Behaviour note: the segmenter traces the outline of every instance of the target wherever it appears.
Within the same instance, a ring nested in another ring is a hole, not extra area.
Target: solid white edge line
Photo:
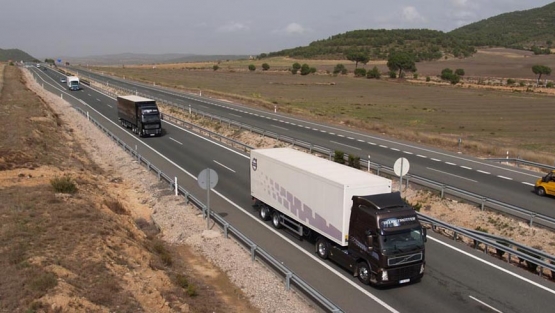
[[[544,286],[519,275],[503,268],[488,261],[482,259],[469,253],[462,250],[453,246],[447,244],[441,241],[430,236],[426,237],[434,241],[460,253],[472,258],[476,260],[492,267],[512,276],[535,286],[546,291],[555,295],[555,290],[550,289]]]
[[[521,183],[527,185],[532,186],[536,186],[534,185],[536,184],[527,182],[523,182]]]
[[[491,306],[484,302],[476,298],[471,295],[469,295],[469,299],[470,298],[479,303],[483,305],[496,312],[502,313],[503,312],[499,310],[492,306]]]

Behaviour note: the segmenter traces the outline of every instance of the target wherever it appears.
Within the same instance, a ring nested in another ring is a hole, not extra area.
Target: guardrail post
[[[440,199],[443,199],[444,198],[445,188],[446,188],[445,184],[442,184],[441,186],[440,195]]]
[[[257,246],[256,245],[252,245],[250,248],[251,254],[251,260],[254,261],[255,261],[255,254]]]
[[[290,290],[290,281],[292,277],[292,273],[288,272],[287,272],[285,276],[286,282],[286,290]]]
[[[381,166],[379,163],[377,166],[377,168],[376,172],[378,176],[380,176],[380,172]]]
[[[147,160],[147,169],[149,172],[151,168],[150,167],[150,161]]]
[[[175,196],[178,196],[178,188],[177,177],[175,177],[174,180],[175,192]]]
[[[225,238],[228,238],[228,232],[229,224],[226,222],[224,225],[224,234]]]
[[[531,228],[533,225],[533,220],[536,215],[537,214],[531,214],[529,225]]]
[[[485,206],[485,202],[487,201],[487,198],[483,197],[485,198],[482,198],[482,200],[480,206],[481,211],[483,211]]]
[[[161,172],[160,169],[157,173],[158,179],[159,182],[161,179]]]
[[[457,237],[457,233],[458,232],[454,231],[453,236],[453,240],[456,241],[458,236]]]

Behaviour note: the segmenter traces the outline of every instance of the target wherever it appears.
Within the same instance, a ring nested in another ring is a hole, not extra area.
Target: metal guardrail
[[[490,248],[496,249],[493,253],[497,255],[500,259],[504,259],[505,253],[507,256],[506,261],[511,264],[514,256],[517,258],[519,264],[525,261],[529,270],[535,271],[540,276],[544,275],[543,269],[550,271],[551,280],[555,279],[555,256],[549,254],[543,251],[530,247],[525,246],[508,239],[483,232],[476,231],[454,226],[419,213],[418,214],[422,224],[429,224],[432,229],[436,231],[440,226],[444,230],[450,233],[451,237],[456,241],[464,237],[471,239],[474,249],[479,249],[481,244],[484,246],[483,251],[486,253],[491,253]]]
[[[271,255],[257,245],[219,215],[210,209],[210,216],[222,229],[226,238],[232,236],[245,247],[250,251],[252,261],[258,259],[264,262],[274,270],[284,276],[287,291],[293,286],[301,292],[324,310],[328,312],[338,313],[343,312],[340,308],[325,297]],[[114,141],[133,157],[136,158],[140,165],[145,165],[148,171],[152,171],[157,175],[159,180],[164,180],[175,190],[175,182],[171,177],[164,173],[148,160],[140,155],[137,151],[133,149],[112,133],[101,124],[93,118],[85,111],[75,106],[77,111],[87,117],[87,119],[104,132],[108,137]],[[203,212],[205,218],[207,214],[207,207],[199,200],[181,186],[177,186],[178,194],[185,197],[186,201],[191,203]]]
[[[509,163],[510,162],[514,163],[517,168],[521,164],[534,167],[536,168],[543,169],[555,170],[555,166],[539,163],[518,158],[488,158],[484,160],[486,160],[494,162],[505,162]]]

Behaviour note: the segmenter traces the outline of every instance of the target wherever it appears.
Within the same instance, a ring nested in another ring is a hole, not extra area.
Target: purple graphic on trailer
[[[328,225],[327,221],[317,213],[313,214],[312,208],[305,204],[292,193],[279,185],[279,183],[275,182],[267,176],[265,175],[264,183],[266,192],[270,196],[276,201],[282,205],[282,207],[288,210],[301,221],[322,231],[340,241],[342,240],[340,230],[332,225]],[[253,170],[256,170],[255,163],[255,159],[253,159]]]

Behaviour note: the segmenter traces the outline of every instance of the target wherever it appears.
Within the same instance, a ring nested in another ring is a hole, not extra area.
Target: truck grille
[[[388,261],[388,265],[391,266],[399,265],[403,264],[410,263],[417,261],[421,261],[422,259],[422,254],[420,251],[420,253],[409,255],[402,256],[398,257],[389,258]]]
[[[420,273],[421,264],[414,264],[416,265],[412,265],[393,269],[389,269],[388,272],[389,280],[394,282],[395,281],[399,281],[404,279],[417,277]]]
[[[147,129],[156,129],[160,128],[160,125],[158,124],[147,124],[142,126],[144,127],[142,128]]]

